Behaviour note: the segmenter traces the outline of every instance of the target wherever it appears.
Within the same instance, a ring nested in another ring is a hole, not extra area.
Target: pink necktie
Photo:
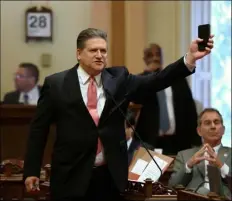
[[[95,83],[94,83],[95,81],[93,77],[90,77],[88,89],[87,96],[88,100],[87,101],[87,106],[88,110],[92,117],[96,125],[98,125],[99,121],[99,116],[97,110],[97,89]],[[102,154],[102,145],[100,139],[98,138],[97,156],[96,157],[100,154]],[[102,156],[100,160],[95,160],[95,164],[97,165],[101,165],[103,163],[103,159]]]

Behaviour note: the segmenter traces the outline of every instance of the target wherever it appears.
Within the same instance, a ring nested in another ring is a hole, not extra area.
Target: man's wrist
[[[189,160],[186,164],[189,169],[192,169],[193,167],[193,165],[192,167],[190,163]]]
[[[221,161],[218,161],[217,163],[217,167],[220,168],[222,168],[223,164],[222,165]]]
[[[191,66],[196,66],[196,60],[189,51],[188,54],[187,52],[185,56],[186,62],[187,64]]]
[[[186,163],[185,168],[185,172],[187,173],[191,173],[192,171],[192,167],[191,169],[188,165],[188,163]]]

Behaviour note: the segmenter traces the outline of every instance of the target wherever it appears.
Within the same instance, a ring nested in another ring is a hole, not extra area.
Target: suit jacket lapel
[[[200,173],[203,179],[205,178],[205,160],[201,161],[197,166],[198,170]]]
[[[66,103],[69,105],[74,106],[74,109],[75,107],[77,111],[75,111],[79,113],[81,112],[86,115],[86,118],[95,125],[95,124],[84,102],[82,96],[80,88],[80,85],[78,77],[77,69],[79,65],[80,64],[76,64],[72,69],[70,69],[65,77],[64,84],[64,90],[65,94],[66,94],[64,98]]]
[[[108,118],[110,113],[110,109],[115,106],[111,104],[115,104],[112,101],[112,96],[114,96],[116,92],[116,83],[114,82],[114,78],[109,72],[104,69],[101,76],[104,92],[106,99],[105,105],[101,115],[99,124],[103,124]]]
[[[218,157],[223,164],[226,160],[228,156],[228,149],[225,147],[221,146],[218,152]]]

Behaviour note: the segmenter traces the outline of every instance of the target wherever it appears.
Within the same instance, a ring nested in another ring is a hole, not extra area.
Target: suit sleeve
[[[41,94],[39,99],[38,102],[35,116],[31,124],[28,140],[27,145],[25,158],[24,165],[24,179],[29,176],[35,176],[39,177],[45,146],[46,146],[47,138],[49,132],[49,128],[52,121],[53,113],[51,97],[51,87],[47,78],[46,78],[43,86],[41,90]]]
[[[156,92],[164,89],[170,86],[175,83],[175,82],[188,76],[195,72],[195,69],[194,71],[190,71],[184,63],[184,61],[183,57],[181,58],[175,62],[169,65],[163,70],[160,72],[147,75],[133,75],[129,74],[128,77],[128,81],[126,86],[127,88],[127,93],[130,94],[130,100],[128,100],[138,104],[143,104],[149,99],[153,97]]]
[[[9,95],[7,94],[5,94],[3,99],[3,103],[6,104],[8,104],[9,100],[7,99],[9,99]]]
[[[6,94],[5,95],[3,99],[3,104],[18,104],[19,103],[18,100],[18,96],[16,92],[10,92]]]
[[[173,168],[173,172],[169,180],[168,185],[172,187],[175,187],[177,185],[183,185],[185,188],[191,180],[192,178],[192,172],[190,173],[186,173],[185,162],[183,158],[183,155],[179,152],[176,157]]]

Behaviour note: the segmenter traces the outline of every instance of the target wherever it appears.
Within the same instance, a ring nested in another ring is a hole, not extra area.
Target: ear
[[[200,127],[196,127],[198,128],[196,129],[199,136],[203,136],[201,134],[201,128]]]
[[[78,60],[80,60],[81,49],[77,49],[76,52],[77,61]]]
[[[225,131],[225,126],[223,124],[222,128],[222,132],[223,134],[221,135],[224,135]]]

